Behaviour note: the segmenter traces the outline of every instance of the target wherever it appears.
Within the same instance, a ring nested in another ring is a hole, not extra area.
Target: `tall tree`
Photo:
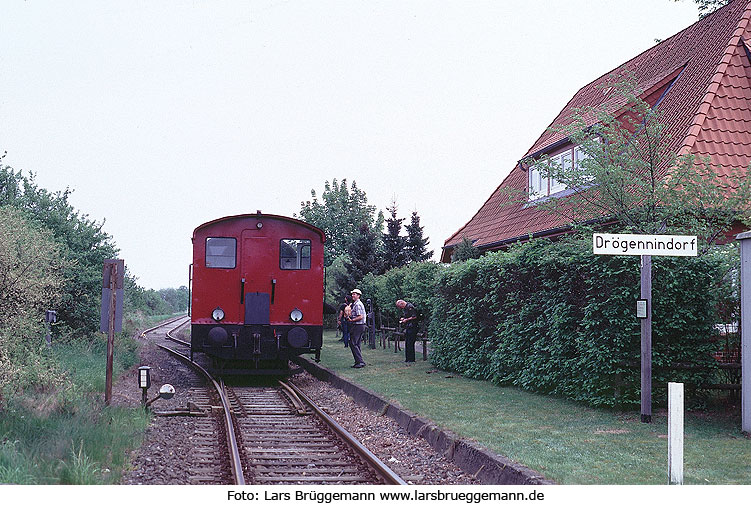
[[[0,205],[10,205],[21,211],[26,218],[50,231],[61,247],[60,257],[72,263],[66,265],[64,276],[67,283],[62,291],[59,302],[53,304],[59,309],[58,319],[74,329],[91,331],[98,328],[101,285],[102,261],[107,258],[114,258],[118,252],[110,235],[103,231],[103,223],[97,223],[75,210],[68,200],[71,191],[67,189],[63,192],[52,193],[36,185],[33,172],[28,177],[8,166],[1,163],[4,156],[0,158]]]
[[[406,225],[407,235],[405,250],[409,261],[422,262],[430,259],[433,255],[433,251],[427,251],[427,246],[430,238],[424,237],[423,228],[420,224],[420,218],[417,211],[412,211],[411,220],[410,224]]]
[[[363,224],[376,232],[381,232],[383,217],[382,213],[376,214],[376,207],[368,204],[366,193],[357,187],[354,180],[349,188],[346,178],[339,181],[334,179],[330,182],[326,180],[320,202],[316,190],[311,190],[312,200],[301,202],[301,209],[299,215],[303,220],[323,230],[327,239],[324,248],[324,264],[327,268],[339,257],[348,253],[348,248],[359,234],[359,229]]]
[[[339,288],[338,294],[345,295],[349,293],[352,289],[361,284],[364,276],[370,273],[377,274],[383,273],[379,260],[377,249],[377,233],[366,224],[361,224],[359,228],[358,233],[349,247],[348,254],[348,260],[344,260],[345,271],[335,274],[336,282]]]
[[[384,272],[394,268],[404,266],[407,261],[407,254],[405,253],[406,239],[401,233],[403,218],[397,218],[397,212],[398,208],[395,200],[392,200],[391,206],[387,210],[391,214],[386,220],[386,225],[387,229],[382,238],[382,256],[381,254],[382,265],[381,270]]]

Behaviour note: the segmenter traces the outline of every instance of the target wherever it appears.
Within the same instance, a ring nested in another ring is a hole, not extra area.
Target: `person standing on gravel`
[[[349,319],[350,332],[349,345],[354,358],[354,364],[351,368],[361,368],[366,366],[361,353],[361,341],[366,325],[366,313],[364,305],[360,300],[362,293],[358,288],[352,290],[351,295],[354,302],[351,306],[351,316]]]

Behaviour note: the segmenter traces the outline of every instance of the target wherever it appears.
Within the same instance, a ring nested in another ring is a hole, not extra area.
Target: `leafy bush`
[[[29,386],[47,387],[62,384],[62,376],[50,354],[44,347],[45,332],[42,320],[45,309],[58,299],[66,282],[64,273],[69,265],[59,257],[60,248],[48,231],[39,228],[27,220],[14,208],[0,205],[0,409],[7,396],[22,388]]]
[[[94,332],[99,324],[99,299],[101,294],[102,264],[104,259],[116,257],[117,251],[110,236],[103,231],[103,225],[91,220],[85,215],[78,212],[68,202],[70,190],[52,193],[35,185],[33,174],[28,177],[10,167],[0,164],[0,206],[10,206],[18,211],[31,222],[46,230],[59,246],[59,259],[63,265],[63,287],[55,306],[59,320],[72,330]]]
[[[595,406],[633,405],[639,402],[640,327],[635,315],[635,301],[639,295],[639,259],[635,257],[605,257],[592,255],[586,241],[567,240],[553,243],[544,240],[527,243],[506,252],[499,252],[452,266],[437,276],[433,314],[441,319],[431,322],[432,360],[439,367],[468,375],[543,393],[563,396]],[[663,399],[662,390],[668,380],[680,380],[689,384],[708,381],[715,363],[710,355],[717,346],[709,340],[716,320],[717,282],[721,280],[719,265],[713,257],[691,258],[655,257],[653,261],[653,386],[657,400]],[[687,372],[674,370],[676,364],[689,364],[700,368]]]
[[[363,297],[371,299],[380,314],[380,318],[384,325],[395,325],[403,314],[394,304],[399,299],[403,299],[414,304],[419,311],[424,314],[423,327],[428,324],[432,315],[434,284],[437,274],[442,270],[442,266],[434,262],[413,262],[408,265],[396,268],[378,276],[370,274],[365,277],[359,287],[364,291]]]

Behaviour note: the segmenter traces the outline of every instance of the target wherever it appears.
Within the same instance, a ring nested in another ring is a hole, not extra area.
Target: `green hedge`
[[[640,327],[635,315],[635,301],[639,296],[639,257],[595,256],[585,241],[568,240],[559,242],[535,241],[519,246],[508,252],[500,252],[451,266],[437,273],[431,314],[438,319],[431,322],[432,360],[438,367],[505,385],[515,385],[531,391],[562,396],[596,406],[631,406],[639,403]],[[717,282],[722,279],[718,262],[711,257],[691,258],[654,257],[653,262],[653,394],[656,402],[663,401],[666,383],[671,380],[690,384],[708,381],[712,377],[714,362],[711,356],[717,346],[710,340],[716,319]],[[701,370],[690,371],[670,369],[678,363],[704,366]]]
[[[433,305],[434,285],[437,275],[443,267],[435,262],[413,262],[408,265],[393,269],[382,275],[376,276],[372,274],[366,275],[360,285],[360,289],[364,292],[363,299],[371,299],[378,312],[378,319],[385,325],[393,327],[398,324],[398,318],[402,316],[402,312],[394,304],[399,299],[403,299],[414,304],[424,317],[422,327],[426,329],[431,317],[431,312]]]

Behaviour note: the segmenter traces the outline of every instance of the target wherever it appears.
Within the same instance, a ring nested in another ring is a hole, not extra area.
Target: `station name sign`
[[[595,233],[593,237],[593,253],[603,255],[629,255],[684,256],[697,256],[697,236],[617,234]]]

